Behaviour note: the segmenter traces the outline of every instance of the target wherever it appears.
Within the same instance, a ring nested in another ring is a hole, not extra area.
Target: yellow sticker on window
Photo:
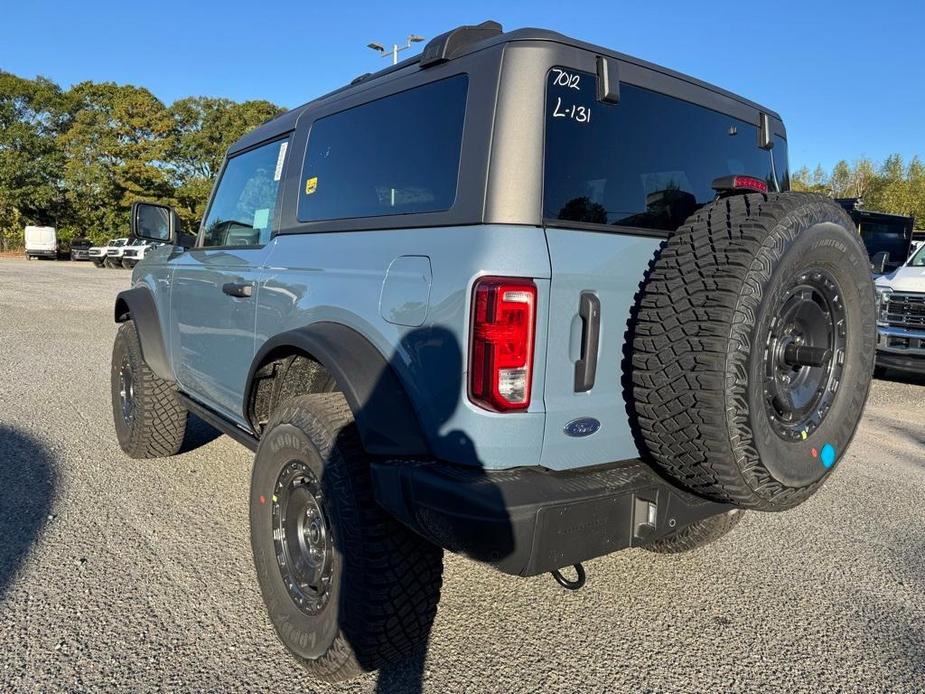
[[[311,177],[306,180],[305,189],[305,194],[310,195],[316,192],[318,180],[317,177]]]

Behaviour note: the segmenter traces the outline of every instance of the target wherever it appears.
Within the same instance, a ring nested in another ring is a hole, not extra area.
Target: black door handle
[[[252,282],[231,282],[223,284],[222,291],[229,296],[243,298],[247,298],[252,296],[254,286]]]
[[[580,294],[579,314],[583,323],[581,350],[581,358],[575,363],[574,392],[585,392],[591,389],[595,382],[598,357],[600,329],[600,303],[598,298],[594,293],[587,291]]]

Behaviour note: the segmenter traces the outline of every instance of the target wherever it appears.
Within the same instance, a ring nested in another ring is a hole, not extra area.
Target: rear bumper
[[[57,257],[57,251],[52,249],[31,249],[33,250],[26,249],[26,256],[37,257],[48,257],[53,258]]]
[[[372,471],[376,500],[397,519],[427,539],[447,549],[493,565],[505,573],[524,576],[539,574],[629,547],[641,545],[663,537],[696,520],[730,510],[729,506],[708,501],[671,486],[642,461],[629,461],[575,471],[555,472],[540,468],[519,468],[496,471],[441,462],[403,460],[372,463]]]

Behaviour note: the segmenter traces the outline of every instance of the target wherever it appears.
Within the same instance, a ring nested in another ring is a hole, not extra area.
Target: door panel
[[[546,232],[552,271],[545,387],[546,427],[541,464],[552,469],[563,469],[612,462],[637,457],[638,453],[629,425],[622,381],[625,338],[630,310],[644,272],[660,244],[658,239],[611,233],[547,228]],[[586,389],[587,370],[580,367],[595,355],[581,353],[584,341],[586,350],[594,345],[594,332],[583,327],[592,319],[595,305],[599,311],[596,364],[591,387]],[[571,436],[564,431],[569,422],[592,417],[600,422],[600,429],[589,435],[575,435],[582,427],[571,427]],[[576,380],[576,363],[581,379]]]
[[[185,253],[174,262],[174,297],[172,302],[173,358],[178,381],[184,391],[201,402],[243,423],[242,402],[244,385],[255,350],[254,336],[259,280],[263,272],[263,264],[273,244],[261,248],[223,249],[195,249]],[[243,297],[232,296],[223,291],[224,285],[231,284],[253,284],[252,295]]]
[[[171,317],[173,362],[180,387],[189,395],[237,422],[245,424],[243,409],[243,390],[255,348],[254,335],[259,282],[267,258],[276,243],[271,240],[279,207],[279,184],[285,166],[288,138],[277,139],[245,151],[227,160],[214,193],[195,248],[175,259]]]

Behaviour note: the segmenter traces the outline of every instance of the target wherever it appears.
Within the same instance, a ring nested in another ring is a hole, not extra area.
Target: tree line
[[[828,172],[818,165],[812,172],[805,166],[791,174],[791,187],[795,190],[817,192],[837,198],[861,198],[866,209],[905,215],[915,215],[917,228],[925,228],[925,165],[916,155],[907,164],[899,154],[891,154],[879,165],[865,157],[850,164],[842,159]]]
[[[137,199],[173,204],[190,229],[202,217],[208,194],[227,147],[246,132],[284,110],[262,99],[237,103],[225,98],[187,97],[166,106],[144,87],[84,81],[65,90],[43,76],[30,80],[0,70],[0,250],[22,247],[24,225],[32,224],[56,226],[62,239],[83,235],[98,243],[127,233],[130,205]],[[819,192],[835,197],[861,197],[867,209],[914,215],[925,227],[925,166],[917,156],[907,163],[896,153],[878,165],[869,159],[837,163],[832,170],[800,168],[791,175],[793,189]]]
[[[96,243],[128,233],[129,211],[133,200],[144,200],[174,205],[186,225],[195,225],[202,216],[214,175],[218,172],[226,149],[244,133],[285,110],[265,100],[237,102],[223,98],[187,97],[166,106],[145,88],[111,83],[80,82],[65,90],[47,78],[25,79],[0,70],[0,250],[22,247],[24,225],[31,224],[56,226],[62,239],[85,236]]]

